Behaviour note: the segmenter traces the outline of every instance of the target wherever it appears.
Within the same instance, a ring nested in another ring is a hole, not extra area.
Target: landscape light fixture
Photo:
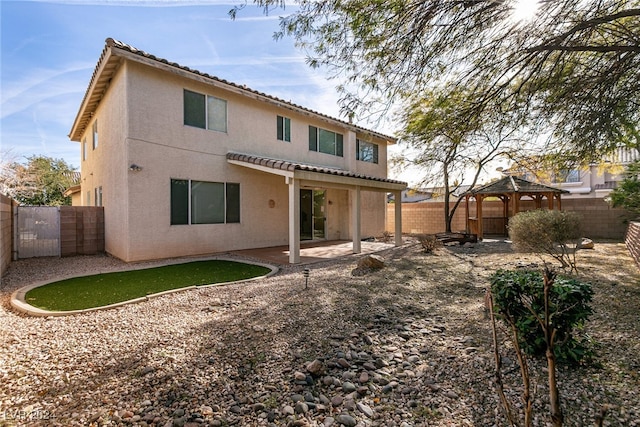
[[[308,287],[308,280],[310,272],[310,270],[309,268],[305,268],[303,271],[303,275],[305,278],[305,289],[309,288]]]

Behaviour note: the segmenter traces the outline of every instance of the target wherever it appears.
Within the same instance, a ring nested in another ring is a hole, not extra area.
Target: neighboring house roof
[[[89,123],[108,87],[112,78],[119,67],[123,58],[142,63],[190,78],[202,81],[251,98],[268,102],[272,104],[304,114],[311,115],[329,122],[336,123],[349,128],[357,132],[368,134],[387,141],[388,144],[396,144],[396,138],[363,128],[278,98],[220,78],[192,69],[153,55],[111,38],[107,38],[105,47],[97,64],[70,133],[69,136],[72,141],[80,141],[81,136]]]
[[[568,191],[561,189],[529,181],[512,176],[508,176],[499,180],[468,191],[469,194],[493,194],[516,193],[546,193],[550,192],[563,193],[569,193]]]
[[[405,203],[440,202],[444,202],[445,187],[431,187],[429,188],[422,188],[408,189],[402,192],[402,202]],[[461,185],[456,188],[450,194],[451,197],[456,198],[460,197],[466,193],[471,187],[470,185]]]
[[[389,184],[393,187],[400,186],[403,188],[407,185],[405,182],[389,179],[355,173],[350,171],[331,167],[322,166],[307,164],[286,160],[276,159],[240,153],[230,152],[227,155],[227,159],[232,162],[238,162],[273,170],[290,172],[301,171],[311,172],[329,175],[334,175],[342,177],[360,179],[382,183]]]
[[[79,184],[72,186],[65,190],[63,194],[66,197],[72,196],[72,195],[80,192],[81,190],[81,185]]]
[[[79,184],[81,180],[81,172],[79,171],[68,171],[70,172],[66,172],[63,174],[71,179],[73,184]]]

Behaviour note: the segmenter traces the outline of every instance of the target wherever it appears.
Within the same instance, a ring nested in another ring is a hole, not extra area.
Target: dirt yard
[[[415,242],[382,252],[387,267],[377,271],[354,275],[357,255],[311,265],[310,285],[306,290],[301,266],[285,267],[275,276],[255,282],[181,292],[121,308],[61,318],[30,318],[14,313],[7,305],[9,293],[23,285],[61,273],[93,272],[122,264],[108,257],[24,260],[13,263],[0,288],[3,303],[0,313],[0,425],[300,426],[501,426],[506,424],[493,384],[493,358],[490,327],[484,313],[483,295],[490,275],[500,268],[542,268],[539,257],[514,253],[507,242],[484,242],[468,247],[448,247],[426,255]],[[595,417],[604,405],[608,408],[605,426],[640,426],[640,273],[622,243],[596,242],[595,249],[581,251],[578,257],[579,278],[594,284],[594,313],[585,331],[593,340],[597,360],[589,366],[559,369],[559,386],[567,426],[595,425]],[[535,390],[535,426],[545,426],[549,423],[545,365],[534,360],[532,367]],[[512,397],[518,397],[519,373],[512,354],[505,352],[507,392]]]

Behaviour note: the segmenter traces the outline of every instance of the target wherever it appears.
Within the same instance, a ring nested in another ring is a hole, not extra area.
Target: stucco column
[[[395,223],[395,231],[394,235],[395,239],[395,246],[402,246],[402,199],[400,190],[395,192],[394,191]]]
[[[352,229],[353,249],[353,253],[361,253],[361,195],[359,186],[355,186],[355,190],[351,190],[352,214]]]
[[[289,199],[289,211],[288,215],[289,223],[289,262],[295,264],[300,262],[300,185],[299,180],[292,178],[285,178],[288,185]]]

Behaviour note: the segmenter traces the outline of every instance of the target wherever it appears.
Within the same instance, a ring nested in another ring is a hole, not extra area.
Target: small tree
[[[71,204],[71,198],[64,195],[65,190],[75,184],[74,177],[74,168],[66,163],[63,159],[56,159],[45,156],[29,156],[25,165],[15,161],[3,161],[0,170],[0,192],[15,199],[22,204],[29,205],[58,206]]]
[[[498,345],[495,318],[502,320],[508,329],[508,333],[517,355],[523,383],[523,394],[522,398],[525,426],[532,426],[532,401],[529,372],[526,355],[533,356],[545,355],[547,362],[551,419],[554,426],[559,427],[563,425],[564,417],[561,406],[556,374],[557,361],[581,362],[586,355],[584,343],[575,337],[574,331],[583,326],[593,311],[590,306],[593,294],[592,286],[574,279],[557,277],[555,273],[545,267],[544,274],[528,271],[508,271],[500,270],[491,277],[490,305],[496,366],[496,382],[501,400],[511,425],[518,425],[514,411],[504,392],[501,373],[501,357]]]
[[[570,268],[571,272],[576,271],[576,253],[579,248],[581,237],[581,221],[579,215],[574,212],[570,212],[547,210],[537,210],[519,213],[509,220],[509,236],[517,250],[549,255],[560,262],[563,268]]]
[[[424,182],[432,186],[441,186],[443,190],[444,205],[445,232],[451,232],[454,215],[464,198],[459,196],[451,208],[450,203],[451,198],[464,182],[474,186],[489,163],[500,157],[507,157],[515,155],[516,147],[522,150],[523,140],[519,127],[522,123],[499,103],[485,106],[481,114],[472,115],[468,113],[478,101],[469,91],[460,88],[444,86],[417,94],[407,95],[399,120],[402,128],[398,135],[405,150],[391,159],[396,166],[405,166],[409,165],[419,168]]]

